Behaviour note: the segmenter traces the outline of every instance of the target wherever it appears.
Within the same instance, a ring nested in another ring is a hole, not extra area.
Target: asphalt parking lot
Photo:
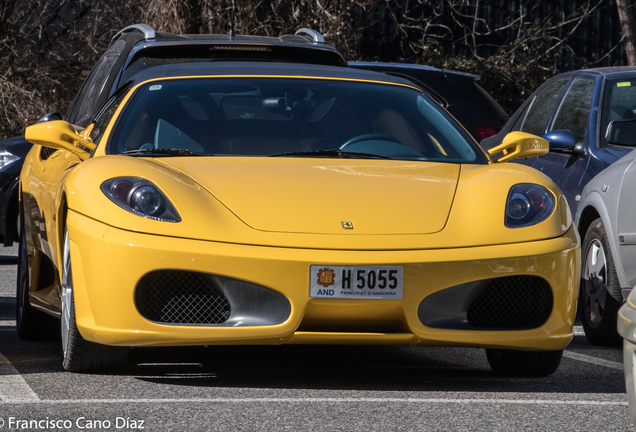
[[[15,333],[14,310],[14,286],[17,247],[4,249],[0,259],[0,430],[143,430],[162,431],[185,430],[254,431],[371,431],[620,431],[633,430],[629,418],[622,365],[622,349],[592,347],[577,325],[577,335],[566,351],[560,369],[550,377],[530,379],[498,377],[491,372],[484,351],[479,349],[345,346],[325,346],[161,348],[134,350],[129,368],[114,375],[71,374],[61,369],[58,340],[31,342],[21,341]]]

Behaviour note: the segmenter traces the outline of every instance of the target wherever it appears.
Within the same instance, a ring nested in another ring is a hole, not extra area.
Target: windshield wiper
[[[268,157],[302,156],[311,157],[328,157],[349,158],[374,159],[392,159],[391,157],[369,153],[349,152],[338,149],[328,149],[326,150],[304,151],[288,152],[268,155]]]
[[[212,154],[208,154],[200,152],[197,152],[185,149],[176,149],[143,149],[131,150],[120,153],[121,155],[142,156],[204,156],[215,156]]]

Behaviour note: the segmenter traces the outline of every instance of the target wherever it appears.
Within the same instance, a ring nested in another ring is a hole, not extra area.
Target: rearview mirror
[[[507,134],[500,145],[488,150],[488,155],[491,157],[503,151],[503,156],[492,160],[497,163],[505,162],[517,159],[538,156],[546,154],[549,149],[548,141],[538,136],[523,132],[514,131]]]
[[[262,106],[266,111],[279,114],[294,114],[306,112],[314,108],[316,103],[312,99],[308,98],[278,97],[267,98],[262,101]]]
[[[623,146],[636,146],[636,120],[613,120],[609,125],[606,133],[605,140],[608,144]]]
[[[91,140],[80,135],[76,129],[68,122],[61,120],[53,120],[42,123],[37,123],[26,128],[25,131],[25,137],[27,141],[47,147],[69,151],[77,155],[84,160],[88,158],[91,151],[95,149],[96,145]]]

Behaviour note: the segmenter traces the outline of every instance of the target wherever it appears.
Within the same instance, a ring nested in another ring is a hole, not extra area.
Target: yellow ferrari
[[[407,80],[371,72],[316,65],[236,62],[163,65],[140,72],[100,110],[90,126],[82,130],[60,119],[27,127],[26,139],[35,144],[25,161],[20,180],[21,233],[17,293],[17,331],[23,338],[38,337],[46,314],[60,318],[64,369],[96,373],[125,365],[129,347],[237,344],[369,344],[483,347],[495,373],[541,376],[555,371],[572,336],[579,282],[580,242],[563,195],[551,180],[533,169],[506,161],[546,153],[548,142],[532,135],[512,132],[501,145],[486,154],[450,115]]]

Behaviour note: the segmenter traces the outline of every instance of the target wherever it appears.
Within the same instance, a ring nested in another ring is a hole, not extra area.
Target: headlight
[[[108,180],[101,185],[101,189],[104,194],[115,203],[126,210],[140,216],[151,219],[170,222],[180,222],[181,218],[175,208],[159,188],[149,181],[138,177],[120,177]]]
[[[0,150],[0,170],[4,168],[13,162],[19,159],[19,157],[5,150]]]
[[[505,226],[509,228],[516,228],[525,227],[537,224],[548,218],[552,213],[555,207],[555,197],[551,192],[542,186],[533,184],[519,184],[512,187],[509,193],[506,205]]]

